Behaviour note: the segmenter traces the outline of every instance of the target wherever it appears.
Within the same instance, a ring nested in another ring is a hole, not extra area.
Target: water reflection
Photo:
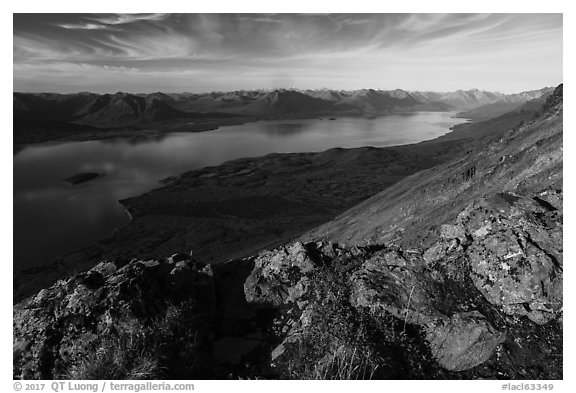
[[[159,142],[167,138],[171,134],[163,133],[158,134],[138,136],[123,137],[102,139],[102,143],[107,144],[128,144],[132,146],[137,146],[135,145],[150,143]]]
[[[266,135],[277,137],[292,137],[296,135],[304,133],[309,131],[312,126],[311,124],[299,123],[280,123],[278,124],[272,124],[268,127],[257,127],[256,129],[257,131]]]
[[[57,143],[29,146],[14,152],[14,270],[38,265],[61,254],[72,251],[107,235],[115,228],[125,223],[128,218],[117,201],[131,196],[138,195],[159,186],[158,180],[193,169],[218,164],[228,160],[277,152],[320,151],[335,147],[386,146],[418,142],[424,139],[430,139],[446,133],[449,127],[465,120],[451,118],[449,113],[402,114],[371,119],[355,118],[338,118],[335,122],[324,119],[265,121],[222,127],[214,131],[199,133],[176,133],[134,138],[120,138],[95,141]],[[75,186],[67,185],[61,180],[81,172],[96,172],[106,175],[89,182]]]

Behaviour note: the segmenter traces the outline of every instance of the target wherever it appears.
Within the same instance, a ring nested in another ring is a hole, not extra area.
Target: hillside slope
[[[544,103],[548,96],[553,93],[554,89],[553,87],[548,87],[537,90],[529,91],[516,94],[506,95],[501,97],[495,102],[478,107],[471,110],[459,113],[458,116],[476,121],[481,121],[491,119],[519,109],[530,101],[536,101],[533,103]]]
[[[474,149],[447,163],[418,173],[387,189],[343,214],[337,219],[311,232],[306,238],[324,237],[337,242],[368,244],[386,242],[401,236],[404,242],[410,242],[417,238],[426,238],[433,227],[453,219],[469,202],[497,192],[532,192],[562,188],[562,102],[555,106],[550,104],[562,91],[562,84],[542,110],[542,115],[532,119],[522,126],[511,130],[492,141],[490,137]]]

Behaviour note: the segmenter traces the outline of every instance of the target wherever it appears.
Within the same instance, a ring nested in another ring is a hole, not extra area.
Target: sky
[[[13,75],[14,91],[68,93],[86,91],[100,93],[131,92],[135,93],[162,92],[196,92],[283,88],[315,89],[324,88],[352,90],[361,88],[448,91],[473,88],[512,93],[556,85],[562,82],[562,14],[202,14],[13,14]]]

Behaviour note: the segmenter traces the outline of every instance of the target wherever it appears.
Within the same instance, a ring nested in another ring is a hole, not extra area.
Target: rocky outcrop
[[[273,363],[288,355],[287,348],[298,346],[315,318],[319,318],[317,305],[323,302],[318,293],[318,272],[332,264],[345,264],[361,254],[362,264],[346,273],[350,305],[357,309],[367,309],[375,319],[395,318],[404,326],[415,325],[424,332],[427,346],[438,363],[447,370],[456,372],[471,369],[489,360],[507,340],[507,332],[524,318],[540,326],[562,318],[562,191],[548,190],[533,196],[504,193],[492,195],[470,205],[459,214],[456,222],[444,224],[438,229],[437,241],[426,249],[413,248],[406,250],[393,246],[374,251],[355,247],[353,252],[345,246],[328,243],[297,243],[275,251],[262,253],[256,260],[255,267],[244,286],[247,301],[290,310],[280,334],[281,342],[272,353]],[[333,250],[329,254],[321,250]]]
[[[310,284],[310,274],[314,268],[314,264],[310,258],[305,246],[301,243],[294,243],[288,247],[278,250],[265,252],[256,257],[254,269],[244,284],[244,289],[247,301],[253,303],[268,304],[274,306],[280,306],[286,303],[292,303],[299,302],[299,306],[303,307],[305,301],[301,299],[307,291]]]
[[[475,311],[455,314],[447,321],[428,326],[426,330],[426,338],[429,342],[432,354],[442,366],[449,370],[458,371],[469,369],[483,363],[488,360],[498,346],[504,342],[505,334],[495,330],[481,313]]]
[[[473,240],[468,252],[471,268],[471,277],[475,285],[490,303],[500,307],[507,315],[526,316],[535,323],[544,324],[561,315],[562,305],[562,217],[557,208],[541,199],[541,195],[555,201],[561,209],[562,192],[550,190],[530,198],[517,196],[510,193],[502,193],[482,200],[472,211],[466,210],[458,217],[466,226]]]
[[[89,360],[106,339],[130,332],[132,338],[144,335],[147,328],[170,312],[171,307],[184,308],[182,304],[195,304],[194,315],[208,317],[214,310],[209,307],[214,305],[214,291],[211,270],[207,268],[198,269],[191,260],[168,263],[163,261],[152,260],[148,261],[133,261],[122,266],[114,262],[102,262],[90,270],[59,282],[15,306],[13,323],[14,341],[14,374],[16,378],[41,379],[69,378],[75,376],[74,369],[84,361]],[[200,336],[208,333],[200,328],[194,331]],[[183,340],[182,348],[193,343],[188,340]]]
[[[374,315],[383,316],[390,314],[404,322],[404,326],[408,323],[420,326],[425,333],[432,355],[445,368],[452,371],[462,371],[476,366],[488,360],[498,345],[504,341],[505,333],[495,330],[487,317],[475,310],[478,306],[473,303],[470,295],[466,296],[470,291],[465,282],[459,281],[457,277],[451,277],[445,269],[431,267],[429,263],[431,259],[444,262],[445,255],[438,255],[449,250],[438,243],[422,255],[414,249],[404,257],[401,251],[384,251],[369,259],[351,278],[352,291],[351,302],[357,307],[365,307]],[[446,299],[446,294],[455,287],[459,288],[460,295],[454,304]],[[449,251],[461,252],[455,249]]]

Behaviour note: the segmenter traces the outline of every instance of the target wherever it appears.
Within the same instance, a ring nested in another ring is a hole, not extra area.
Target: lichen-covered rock
[[[550,304],[543,311],[550,313],[550,319],[554,317],[554,310],[559,300],[555,295],[554,287],[558,273],[550,257],[532,245],[528,244],[524,247],[520,247],[515,234],[505,234],[492,236],[490,241],[474,245],[469,254],[473,273],[472,278],[476,286],[491,303],[501,306],[520,305],[526,304],[530,310],[526,310],[529,317],[535,304]],[[515,315],[518,311],[510,311]]]
[[[407,266],[407,262],[400,252],[396,251],[390,251],[383,254],[383,258],[387,266],[405,267]]]
[[[423,259],[427,264],[431,264],[440,260],[446,256],[447,250],[447,245],[443,242],[438,242],[426,250],[423,255]]]
[[[500,307],[508,315],[525,316],[537,324],[543,324],[559,316],[562,306],[562,238],[562,219],[555,208],[532,198],[520,197],[509,194],[499,194],[498,197],[487,197],[461,218],[472,234],[474,240],[467,251],[471,269],[471,278],[477,288],[489,302]]]
[[[174,266],[164,262],[135,260],[120,268],[113,262],[102,262],[89,271],[78,274],[66,280],[61,281],[16,305],[13,314],[14,362],[14,377],[28,379],[48,379],[65,378],[77,362],[91,355],[94,348],[114,330],[128,328],[132,331],[141,331],[153,321],[165,314],[168,307],[184,301],[211,298],[213,289],[207,282],[211,280],[210,276],[193,270],[187,265]],[[210,302],[199,302],[198,314],[209,312]],[[203,281],[203,285],[195,284]]]
[[[505,334],[497,331],[486,321],[482,314],[474,312],[454,314],[448,321],[441,321],[426,327],[426,337],[430,344],[430,348],[433,355],[442,366],[449,370],[460,371],[474,367],[488,360],[495,350],[505,339]]]
[[[255,260],[254,268],[244,285],[246,300],[251,303],[267,304],[273,306],[279,306],[288,302],[298,302],[306,292],[308,287],[305,279],[314,269],[314,264],[304,244],[297,242],[287,247],[261,253]]]
[[[102,261],[104,262],[101,262],[91,269],[91,271],[94,271],[99,273],[104,277],[108,277],[117,272],[118,268],[114,262]]]
[[[375,314],[389,313],[410,323],[423,324],[428,323],[441,316],[433,302],[434,294],[431,290],[432,283],[416,272],[414,267],[398,266],[398,261],[406,261],[399,256],[391,260],[389,251],[377,254],[364,262],[362,268],[352,274],[350,279],[351,287],[351,304],[357,307],[369,308]]]
[[[449,276],[449,269],[439,270],[419,269],[417,265],[398,266],[394,263],[388,263],[390,253],[385,251],[381,254],[377,253],[363,264],[362,268],[353,274],[351,278],[352,293],[351,302],[354,306],[368,308],[373,314],[380,315],[390,314],[402,320],[406,323],[418,325],[425,331],[427,340],[433,355],[440,365],[451,371],[460,371],[469,369],[485,362],[504,339],[505,335],[493,328],[483,315],[478,312],[458,312],[449,314],[450,309],[446,304],[446,294],[454,289],[454,277]],[[444,256],[437,259],[450,268],[454,265],[453,256]],[[446,240],[440,240],[443,248]],[[466,299],[460,299],[463,303]]]
[[[460,224],[455,225],[447,224],[442,224],[440,232],[440,236],[445,239],[457,239],[462,242],[466,240],[466,231],[464,227]]]

